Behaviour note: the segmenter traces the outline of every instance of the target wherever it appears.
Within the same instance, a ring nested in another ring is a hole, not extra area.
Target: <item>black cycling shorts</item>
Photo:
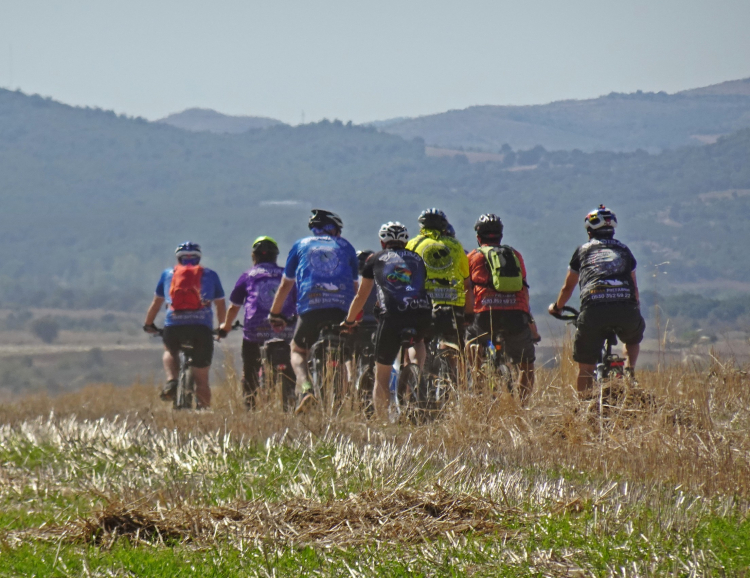
[[[574,341],[573,356],[574,361],[585,364],[594,365],[600,361],[602,349],[607,335],[613,329],[620,341],[626,345],[638,344],[642,341],[646,325],[638,306],[632,303],[615,302],[592,305],[584,308],[579,315]]]
[[[321,329],[327,324],[332,324],[339,325],[346,317],[347,312],[337,308],[324,308],[309,311],[298,316],[297,324],[294,333],[293,340],[296,345],[301,348],[307,350],[316,342],[320,334]]]
[[[464,307],[439,305],[435,307],[432,314],[432,326],[429,338],[437,338],[458,345],[463,350],[463,330],[465,314],[464,313]]]
[[[176,325],[164,327],[162,338],[165,346],[174,357],[178,357],[185,344],[190,343],[193,347],[191,355],[192,363],[192,367],[201,368],[210,367],[214,348],[214,342],[212,330],[210,327],[203,325]]]
[[[477,338],[483,342],[489,340],[491,336],[501,335],[505,344],[506,355],[512,363],[531,362],[535,361],[535,350],[532,333],[529,326],[530,316],[522,311],[511,311],[495,310],[493,311],[484,311],[476,314],[472,325],[467,329],[466,336],[467,341]]]
[[[392,365],[396,359],[401,345],[400,338],[401,331],[405,329],[414,329],[417,333],[417,340],[423,339],[429,332],[432,320],[432,316],[429,310],[418,313],[404,313],[397,316],[385,316],[380,319],[376,333],[375,342],[375,357],[377,364]]]

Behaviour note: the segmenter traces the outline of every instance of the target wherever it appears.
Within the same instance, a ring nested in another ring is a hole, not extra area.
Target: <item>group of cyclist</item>
[[[209,408],[211,397],[207,376],[213,353],[213,305],[219,320],[218,339],[226,337],[243,306],[243,398],[248,409],[255,407],[262,346],[271,338],[288,341],[291,370],[286,372],[285,407],[302,414],[318,402],[308,373],[308,354],[324,326],[336,325],[346,332],[371,326],[374,336],[375,382],[372,401],[377,415],[386,417],[389,406],[391,369],[401,347],[400,333],[407,328],[415,335],[407,357],[421,367],[425,364],[426,342],[436,340],[441,347],[465,353],[468,366],[475,362],[467,344],[488,336],[502,338],[508,360],[518,368],[518,395],[524,404],[534,386],[535,343],[540,339],[529,306],[529,290],[523,258],[518,251],[502,243],[504,226],[497,214],[481,214],[475,225],[478,248],[466,253],[443,211],[432,207],[419,214],[420,234],[410,239],[406,226],[398,222],[383,223],[378,232],[381,251],[357,251],[342,235],[343,221],[333,212],[314,208],[307,224],[312,234],[295,242],[283,268],[277,264],[279,246],[271,237],[261,236],[252,245],[253,266],[241,275],[231,293],[229,309],[217,273],[200,265],[201,251],[196,243],[186,242],[176,248],[177,265],[163,272],[144,322],[145,332],[158,333],[153,321],[164,303],[167,307],[163,333],[166,383],[160,395],[164,401],[175,398],[180,349],[190,341],[198,409]],[[574,342],[574,360],[579,363],[578,391],[583,395],[591,388],[593,372],[606,332],[614,328],[625,345],[629,370],[632,376],[645,326],[639,311],[634,259],[628,247],[614,239],[615,215],[602,205],[584,218],[590,241],[575,250],[563,288],[548,312],[555,316],[570,298],[577,283],[581,289],[581,312]]]

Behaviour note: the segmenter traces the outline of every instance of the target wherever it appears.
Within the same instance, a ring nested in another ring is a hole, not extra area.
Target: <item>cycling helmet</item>
[[[589,213],[585,218],[585,227],[587,231],[601,233],[613,233],[617,223],[616,214],[608,209],[602,204],[595,210]]]
[[[491,213],[482,214],[475,223],[474,229],[479,237],[502,237],[503,231],[503,224],[500,218],[496,215]]]
[[[340,232],[343,228],[343,222],[340,216],[333,212],[321,209],[313,209],[308,223],[309,229],[318,228],[323,228],[327,225],[332,225],[338,228]]]
[[[360,273],[361,273],[366,261],[374,252],[370,250],[361,250],[357,252],[358,264],[358,269]]]
[[[455,229],[449,222],[446,226],[446,227],[444,232],[446,236],[454,238],[456,237]]]
[[[433,207],[425,210],[419,215],[418,220],[423,228],[444,230],[448,223],[447,217],[443,211]]]
[[[389,222],[382,225],[379,231],[379,237],[382,242],[386,243],[395,241],[405,243],[409,240],[409,235],[405,226],[399,222]]]
[[[180,261],[185,258],[188,259],[193,259],[200,260],[202,254],[200,245],[189,241],[185,241],[187,242],[182,243],[175,249],[175,254],[179,262]]]
[[[269,257],[275,259],[279,253],[279,248],[277,242],[272,238],[268,236],[261,236],[256,238],[252,246],[252,254],[258,256]]]

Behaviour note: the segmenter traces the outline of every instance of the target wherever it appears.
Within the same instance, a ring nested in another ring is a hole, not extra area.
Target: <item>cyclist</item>
[[[529,294],[524,261],[520,253],[511,247],[501,244],[503,236],[503,223],[497,215],[489,213],[480,216],[474,226],[479,247],[469,254],[470,276],[473,289],[473,305],[474,317],[473,324],[468,328],[466,337],[467,341],[486,334],[491,338],[499,334],[504,340],[507,354],[511,362],[519,367],[520,400],[524,403],[533,389],[535,352],[534,341],[539,339],[529,308]]]
[[[579,395],[584,396],[592,387],[595,367],[598,362],[607,333],[613,330],[625,345],[626,359],[626,371],[632,378],[645,328],[645,322],[640,312],[636,272],[636,261],[628,246],[613,238],[617,223],[616,214],[601,205],[585,217],[585,227],[590,240],[575,250],[562,288],[556,301],[548,306],[549,314],[558,314],[571,297],[576,285],[580,287],[581,310],[578,320],[574,343],[573,358],[579,365],[577,388]]]
[[[282,313],[284,301],[296,284],[298,319],[291,345],[291,359],[300,396],[295,413],[302,413],[317,401],[313,393],[309,375],[307,361],[309,349],[317,339],[323,326],[327,324],[339,324],[344,318],[358,286],[358,260],[355,250],[349,242],[340,236],[343,226],[341,218],[335,213],[320,209],[313,209],[308,225],[313,235],[296,241],[288,255],[283,277],[269,313],[269,321],[279,329],[287,323]]]
[[[463,338],[464,312],[470,310],[471,301],[465,298],[470,285],[468,259],[460,242],[446,233],[450,224],[444,212],[436,208],[423,210],[418,219],[421,229],[419,234],[407,243],[406,248],[415,252],[423,259],[427,272],[426,287],[435,308],[433,323],[434,335],[463,348]],[[449,307],[438,307],[445,304]]]
[[[196,387],[197,409],[209,409],[211,400],[211,393],[209,385],[209,373],[213,352],[213,321],[212,302],[215,306],[219,323],[223,322],[226,312],[225,295],[218,276],[213,270],[200,266],[201,249],[198,244],[189,241],[179,245],[175,252],[177,264],[163,272],[156,287],[155,296],[146,314],[143,329],[148,333],[158,333],[154,321],[163,303],[167,303],[167,312],[164,324],[163,337],[164,347],[163,362],[167,380],[160,397],[165,401],[173,400],[177,389],[179,370],[179,351],[187,341],[193,345],[192,364]]]
[[[380,228],[379,234],[382,250],[368,258],[362,271],[362,282],[342,326],[353,327],[356,323],[356,318],[372,293],[373,283],[377,288],[378,300],[383,310],[378,323],[375,348],[376,368],[376,380],[373,401],[376,413],[382,417],[388,416],[389,400],[389,384],[391,369],[400,348],[400,334],[403,329],[413,329],[417,331],[417,342],[414,348],[416,362],[422,369],[426,353],[423,338],[430,328],[432,305],[425,286],[427,273],[423,260],[418,254],[405,248],[409,237],[406,227],[398,222],[388,222]]]
[[[278,334],[272,328],[268,320],[268,315],[275,294],[281,281],[283,270],[277,263],[279,248],[275,240],[267,236],[260,236],[253,242],[252,249],[253,266],[241,275],[229,297],[230,304],[224,323],[220,329],[219,337],[225,337],[231,330],[232,324],[241,307],[245,308],[242,349],[243,371],[242,385],[244,402],[247,409],[253,409],[255,405],[255,397],[258,386],[258,377],[261,366],[261,346],[268,340],[279,337],[290,343],[292,335],[291,327]],[[282,377],[284,384],[284,409],[293,408],[294,376],[290,366]],[[287,319],[296,316],[295,296],[291,293],[285,301],[282,312]],[[291,387],[286,385],[288,379]]]

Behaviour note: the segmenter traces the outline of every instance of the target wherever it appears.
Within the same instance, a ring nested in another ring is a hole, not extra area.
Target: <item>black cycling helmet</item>
[[[419,215],[418,220],[422,227],[422,228],[435,229],[442,231],[444,230],[448,224],[448,219],[443,211],[433,207],[425,210]]]
[[[474,228],[479,238],[500,238],[503,234],[503,224],[500,218],[496,214],[488,213],[480,216],[476,222]]]
[[[309,229],[318,228],[322,228],[328,225],[334,225],[340,232],[343,228],[343,222],[340,216],[333,212],[322,209],[313,209],[308,223]]]
[[[370,256],[374,253],[372,250],[361,250],[357,252],[358,264],[358,270],[361,275],[362,270],[364,267],[365,263]]]
[[[256,256],[259,261],[275,260],[279,254],[279,246],[273,238],[266,236],[260,236],[253,242],[252,249],[252,254]]]

